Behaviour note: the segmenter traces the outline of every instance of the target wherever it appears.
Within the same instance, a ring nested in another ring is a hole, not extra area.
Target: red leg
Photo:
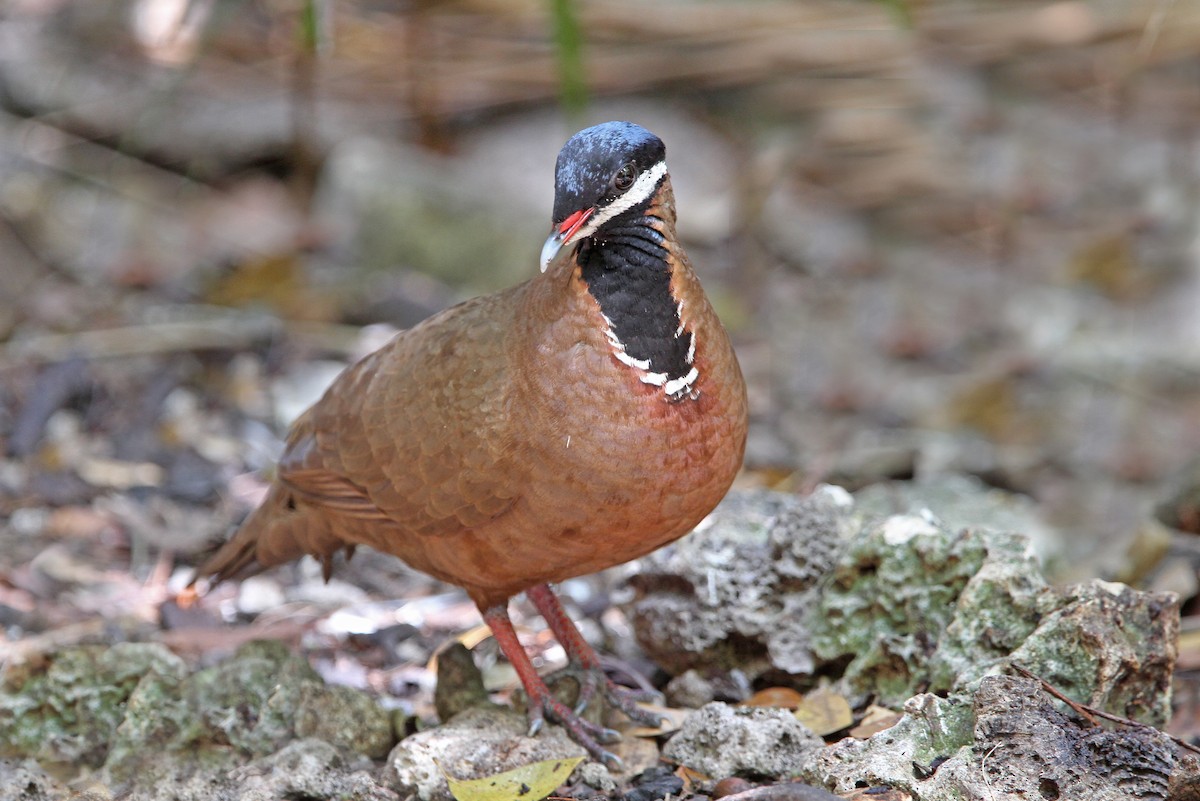
[[[534,735],[541,729],[545,716],[563,726],[571,738],[580,745],[595,759],[607,765],[611,770],[618,771],[623,767],[620,758],[601,747],[600,743],[620,740],[618,733],[581,718],[553,696],[539,675],[519,642],[509,617],[506,604],[480,610],[484,621],[488,625],[501,649],[516,671],[526,691],[528,698],[529,735]]]
[[[562,606],[557,596],[547,583],[528,588],[524,593],[538,610],[572,662],[587,670],[595,670],[600,669],[599,657],[591,646],[586,641]]]
[[[526,590],[526,595],[538,610],[555,636],[566,652],[580,685],[579,697],[575,709],[576,714],[581,713],[588,705],[598,688],[602,688],[608,702],[634,720],[645,725],[656,726],[661,725],[661,717],[638,706],[636,702],[647,699],[647,694],[616,685],[604,675],[599,658],[594,649],[587,643],[562,606],[560,601],[548,584],[541,584]]]

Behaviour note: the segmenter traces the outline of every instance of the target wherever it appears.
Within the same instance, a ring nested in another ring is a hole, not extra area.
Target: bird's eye
[[[634,182],[637,176],[637,168],[632,162],[626,164],[619,169],[612,179],[612,184],[615,189],[621,192],[628,190]]]

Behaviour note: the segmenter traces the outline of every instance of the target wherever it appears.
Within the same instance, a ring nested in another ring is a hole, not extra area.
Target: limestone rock
[[[933,512],[898,515],[867,523],[840,489],[824,488],[806,499],[766,492],[732,494],[694,534],[642,560],[642,573],[631,581],[640,594],[631,614],[641,644],[670,673],[694,668],[701,679],[724,674],[736,663],[753,679],[771,668],[805,678],[821,671],[839,676],[838,689],[856,702],[871,696],[883,705],[901,706],[918,691],[969,692],[986,676],[1006,671],[1013,662],[1045,678],[1079,700],[1152,725],[1161,725],[1169,715],[1170,677],[1175,662],[1179,601],[1170,593],[1138,592],[1123,586],[1098,581],[1059,589],[1048,584],[1028,540],[1020,533],[978,528],[951,529]]]
[[[842,740],[823,753],[813,775],[836,792],[847,792],[863,783],[885,785],[908,792],[925,801],[984,801],[1001,798],[1044,798],[1065,801],[1127,801],[1131,799],[1165,799],[1175,757],[1167,737],[1152,729],[1084,727],[1059,710],[1037,681],[1010,676],[990,676],[981,681],[969,708],[962,698],[943,700],[928,695],[907,706],[905,718],[896,726],[864,741]]]
[[[846,512],[852,499],[840,488],[826,487],[808,498],[772,492],[733,492],[692,534],[642,559],[631,582],[638,594],[631,611],[638,640],[647,654],[674,675],[695,667],[724,672],[737,667],[752,676],[773,665],[794,674],[813,671],[808,611],[816,605],[818,584],[829,571],[842,548],[846,536],[857,524]]]
[[[451,796],[442,771],[458,779],[481,778],[542,760],[569,758],[587,755],[581,747],[569,739],[562,727],[547,724],[534,738],[526,735],[528,724],[524,715],[509,709],[494,707],[472,707],[439,726],[407,737],[394,748],[388,758],[387,776],[402,796],[416,795],[422,801],[450,801]]]
[[[760,707],[736,707],[714,701],[687,717],[679,732],[673,736],[664,749],[664,757],[713,778],[720,778],[737,775],[758,778],[787,778],[797,775],[814,762],[824,747],[824,742],[798,721],[793,714],[783,709]]]

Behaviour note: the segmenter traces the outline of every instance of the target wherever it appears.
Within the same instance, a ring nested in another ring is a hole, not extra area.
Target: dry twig
[[[1200,746],[1190,743],[1179,737],[1147,724],[1125,717],[1113,714],[1072,700],[1044,679],[1020,665],[1012,663],[1012,669],[1025,677],[1038,681],[1044,690],[1051,695],[1066,704],[1087,720],[1094,726],[1099,726],[1097,718],[1132,728],[1151,729],[1169,739],[1181,748],[1200,754]]]

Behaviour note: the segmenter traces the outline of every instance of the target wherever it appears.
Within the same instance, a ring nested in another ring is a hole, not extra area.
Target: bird
[[[675,201],[662,140],[641,125],[616,120],[584,129],[568,139],[557,157],[551,233],[540,250],[540,272],[521,284],[453,306],[406,330],[341,373],[320,399],[292,424],[265,500],[197,570],[191,584],[243,578],[310,554],[321,561],[328,581],[336,554],[364,546],[398,557],[410,566],[466,590],[526,690],[530,735],[536,735],[546,719],[560,725],[591,757],[617,770],[621,760],[603,747],[620,739],[618,733],[581,716],[597,693],[634,720],[655,726],[659,717],[637,703],[641,695],[606,678],[598,655],[575,627],[551,585],[636,559],[692,531],[726,494],[742,464],[748,424],[747,389],[733,348],[677,237]],[[519,643],[509,615],[509,600],[523,591],[564,649],[581,687],[573,709],[555,698]]]

